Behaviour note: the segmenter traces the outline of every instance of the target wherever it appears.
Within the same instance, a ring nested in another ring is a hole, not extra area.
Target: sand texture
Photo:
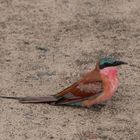
[[[100,110],[94,110],[90,109],[52,106],[45,104],[33,105],[35,104],[21,104],[13,100],[6,100],[0,99],[0,140],[140,140],[140,0],[0,0],[0,95],[13,96],[41,96],[54,94],[60,91],[74,82],[87,70],[94,68],[96,60],[100,57],[110,55],[125,61],[130,65],[119,67],[120,86],[115,96]]]

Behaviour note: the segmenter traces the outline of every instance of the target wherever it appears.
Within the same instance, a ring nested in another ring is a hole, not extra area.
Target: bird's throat
[[[105,68],[100,71],[101,73],[102,74],[108,76],[109,78],[113,78],[117,77],[118,71],[119,70],[115,67],[109,67]]]

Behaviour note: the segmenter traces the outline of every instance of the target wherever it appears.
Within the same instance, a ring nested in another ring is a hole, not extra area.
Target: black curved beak
[[[116,61],[115,63],[116,67],[118,65],[125,65],[129,63],[122,61]]]

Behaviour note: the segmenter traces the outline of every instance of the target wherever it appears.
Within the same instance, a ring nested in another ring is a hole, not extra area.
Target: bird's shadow
[[[68,107],[76,109],[77,108],[82,108],[80,109],[84,108],[82,109],[88,109],[94,111],[102,111],[100,110],[106,106],[106,104],[96,104],[98,105],[94,105],[89,108],[85,107],[77,106],[68,105],[64,105],[62,106]],[[61,106],[63,105],[53,105],[56,106]]]
[[[100,110],[106,106],[106,104],[96,104],[98,105],[94,105],[89,108],[90,110],[97,111],[102,111]]]

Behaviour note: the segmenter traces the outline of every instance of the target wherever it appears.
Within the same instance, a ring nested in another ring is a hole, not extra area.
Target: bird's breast
[[[105,67],[102,71],[101,69],[101,74],[103,78],[104,76],[107,77],[106,85],[107,83],[110,91],[110,93],[114,94],[117,89],[119,85],[118,75],[118,71],[116,67],[110,67],[106,68]]]

